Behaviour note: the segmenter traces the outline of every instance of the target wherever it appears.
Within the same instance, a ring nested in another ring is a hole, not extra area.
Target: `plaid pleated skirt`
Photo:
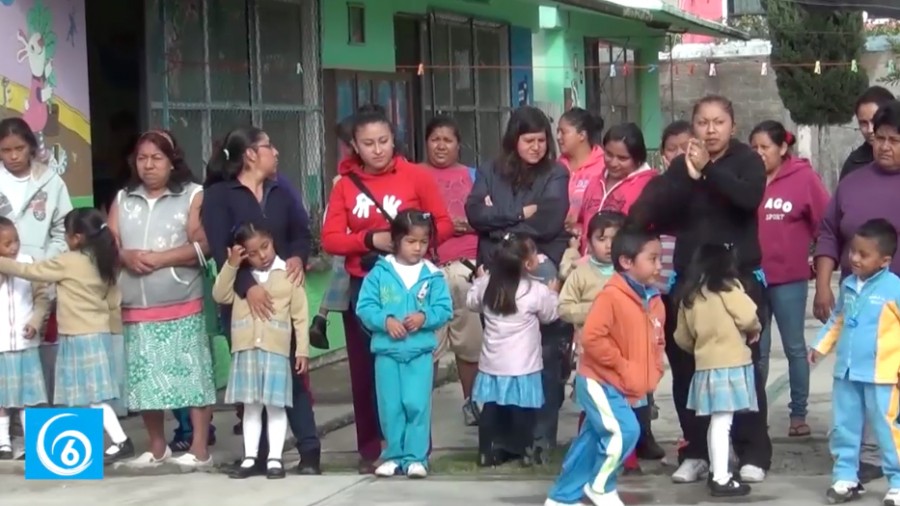
[[[55,374],[54,404],[62,406],[89,406],[121,397],[114,379],[107,344],[110,338],[108,332],[83,335],[59,335],[58,351]]]
[[[47,392],[40,357],[40,348],[36,346],[23,350],[0,353],[0,408],[21,408],[39,405],[47,403]]]
[[[687,403],[687,408],[695,411],[698,416],[708,416],[714,413],[725,412],[758,411],[758,404],[755,386],[754,368],[751,363],[745,366],[696,371],[691,382]]]
[[[489,374],[479,371],[476,377],[473,388],[472,399],[477,402],[482,403],[492,402],[502,406],[515,406],[525,408],[541,408],[545,401],[541,371],[519,376],[503,376]]]
[[[261,404],[276,407],[292,407],[292,377],[293,373],[290,359],[286,356],[258,349],[240,351],[233,354],[231,370],[225,396],[225,403]]]

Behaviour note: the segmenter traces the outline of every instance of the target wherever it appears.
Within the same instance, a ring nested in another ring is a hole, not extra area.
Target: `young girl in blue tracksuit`
[[[898,419],[900,391],[898,380],[900,368],[900,278],[888,270],[897,248],[897,232],[886,219],[873,219],[863,224],[857,231],[850,245],[850,261],[852,274],[842,281],[839,298],[834,311],[810,348],[809,359],[814,362],[832,351],[836,351],[832,398],[833,414],[830,445],[834,460],[832,485],[826,494],[830,503],[842,503],[858,498],[864,491],[858,477],[859,456],[864,424],[868,424],[878,441],[881,451],[883,471],[890,487],[882,503],[889,506],[900,506],[900,454],[895,435],[900,433]]]
[[[433,372],[432,354],[437,345],[436,331],[451,320],[453,313],[451,297],[447,283],[440,269],[424,258],[434,238],[433,221],[429,213],[416,210],[404,210],[390,222],[394,254],[380,258],[363,281],[356,310],[362,324],[372,332],[371,350],[375,358],[375,377],[378,414],[386,445],[381,456],[383,463],[375,471],[376,476],[389,477],[402,473],[411,478],[427,477],[427,459],[430,443]]]

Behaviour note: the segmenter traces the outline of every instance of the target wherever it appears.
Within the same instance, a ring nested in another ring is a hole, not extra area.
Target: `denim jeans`
[[[790,399],[789,408],[791,418],[806,418],[808,405],[810,369],[807,359],[807,345],[804,334],[808,291],[808,282],[804,280],[795,282],[766,287],[766,295],[772,315],[777,323],[789,369]],[[760,341],[760,359],[759,370],[765,383],[768,375],[772,328],[771,321],[763,322],[764,329]]]

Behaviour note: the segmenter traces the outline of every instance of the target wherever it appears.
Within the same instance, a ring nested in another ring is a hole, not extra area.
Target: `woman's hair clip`
[[[99,228],[99,230],[103,230],[108,228],[108,224],[106,223],[102,223]]]
[[[724,246],[726,250],[733,250],[735,246],[734,243],[724,243],[723,246]]]
[[[223,148],[223,150],[222,150],[226,161],[230,159],[230,154],[228,149],[227,148]]]
[[[507,232],[503,237],[504,242],[505,241],[509,241],[513,240],[514,236],[512,233]]]
[[[429,212],[423,212],[422,215],[423,218],[426,219],[430,219],[431,217],[431,213]]]

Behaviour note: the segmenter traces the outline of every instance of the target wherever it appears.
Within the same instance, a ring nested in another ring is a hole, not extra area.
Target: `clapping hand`
[[[700,179],[703,171],[710,162],[710,156],[706,148],[700,140],[696,139],[690,139],[689,144],[688,151],[685,156],[688,173],[692,179]]]

